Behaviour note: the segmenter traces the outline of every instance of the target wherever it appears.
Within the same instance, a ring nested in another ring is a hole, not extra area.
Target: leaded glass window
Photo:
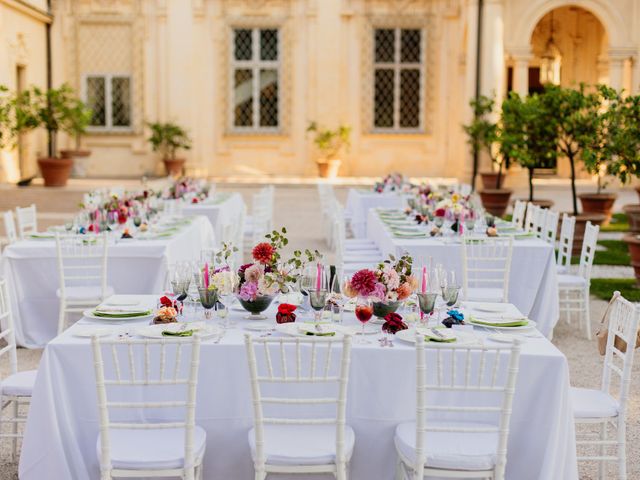
[[[85,101],[93,112],[89,129],[95,131],[129,131],[132,126],[132,108],[131,104],[132,92],[131,77],[127,75],[118,75],[90,74],[85,76],[84,89]]]
[[[423,131],[424,63],[423,30],[415,28],[374,28],[373,33],[373,131],[400,132]]]
[[[234,28],[232,31],[231,74],[231,106],[230,117],[232,129],[238,131],[277,131],[280,126],[280,95],[279,91],[280,51],[279,30],[275,28]]]

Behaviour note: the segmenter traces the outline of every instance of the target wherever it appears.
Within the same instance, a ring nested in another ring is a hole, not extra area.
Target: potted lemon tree
[[[315,133],[313,141],[319,152],[319,156],[316,160],[319,177],[326,178],[335,178],[338,174],[339,169],[342,161],[341,155],[348,151],[350,144],[351,127],[347,125],[339,125],[335,130],[321,128],[316,122],[311,122],[306,131]]]
[[[155,122],[147,124],[151,130],[151,136],[148,140],[150,143],[154,152],[160,152],[165,168],[167,175],[176,176],[180,176],[184,170],[185,158],[177,158],[176,153],[178,149],[190,150],[191,146],[191,140],[186,130],[174,123],[170,122]]]
[[[78,104],[78,99],[73,89],[68,84],[64,84],[60,87],[46,90],[33,86],[15,95],[12,103],[14,110],[14,134],[18,134],[38,128],[43,128],[47,130],[49,137],[49,146],[47,156],[38,158],[38,163],[44,182],[45,186],[65,186],[73,165],[73,159],[60,156],[58,149],[58,135],[61,130],[73,135],[74,109]]]
[[[82,177],[86,176],[86,170],[85,159],[91,155],[91,150],[82,147],[82,137],[86,132],[87,128],[90,124],[93,112],[86,104],[79,99],[75,99],[69,112],[69,126],[68,130],[74,141],[74,148],[64,149],[60,149],[60,156],[64,158],[70,158],[74,159],[72,175]]]

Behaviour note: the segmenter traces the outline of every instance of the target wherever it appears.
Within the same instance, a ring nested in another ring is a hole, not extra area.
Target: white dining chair
[[[526,211],[524,219],[523,228],[525,232],[529,232],[533,231],[534,225],[534,218],[536,214],[540,207],[530,202],[527,203]]]
[[[510,418],[519,368],[520,340],[515,340],[511,346],[463,345],[446,344],[426,346],[423,335],[417,334],[416,339],[416,358],[417,392],[416,421],[399,424],[396,428],[394,440],[398,456],[396,479],[421,480],[426,477],[505,479]]]
[[[354,244],[349,245],[346,236],[344,219],[341,214],[342,210],[341,206],[336,205],[333,210],[334,222],[334,226],[333,230],[334,236],[334,243],[336,265],[341,266],[345,274],[349,275],[354,273],[358,270],[365,268],[371,269],[384,260],[383,254],[373,242],[368,240]]]
[[[189,338],[164,338],[155,340],[118,339],[104,340],[96,336],[92,337],[92,345],[99,418],[99,433],[96,444],[102,480],[118,477],[178,477],[188,480],[203,478],[202,463],[206,447],[206,431],[195,424],[198,373],[200,360],[200,337],[195,335]],[[171,416],[163,417],[163,410]],[[143,421],[150,417],[154,421]]]
[[[3,220],[6,240],[9,244],[13,243],[18,240],[18,238],[13,212],[10,210],[3,213]]]
[[[575,226],[576,218],[565,213],[563,213],[557,252],[556,265],[557,273],[568,273],[570,269],[571,264]]]
[[[251,215],[246,215],[243,230],[244,243],[246,248],[252,248],[255,244],[264,240],[264,235],[271,232],[273,228],[273,217],[274,207],[275,189],[272,185],[268,185],[252,195],[251,208]]]
[[[24,425],[26,421],[25,411],[29,406],[36,377],[37,370],[19,371],[16,348],[14,320],[12,316],[9,293],[8,281],[0,276],[0,339],[5,344],[0,350],[0,362],[5,362],[7,358],[9,363],[8,374],[5,378],[0,379],[0,439],[11,439],[12,445],[12,459],[16,458],[18,450],[18,441],[22,436],[20,425]],[[9,433],[3,428],[3,424],[9,424]]]
[[[513,246],[513,237],[481,238],[466,236],[462,238],[463,290],[463,300],[497,302],[508,302],[510,276]]]
[[[586,332],[587,338],[591,341],[590,308],[589,296],[591,273],[597,242],[599,227],[588,222],[586,224],[580,259],[579,269],[577,274],[559,274],[557,277],[559,292],[560,308],[560,315],[564,314],[567,321],[572,322],[574,313],[578,315],[578,319],[581,326]]]
[[[577,430],[578,462],[589,461],[599,463],[599,479],[607,479],[605,465],[610,462],[617,462],[618,479],[626,480],[626,428],[627,408],[639,318],[638,307],[621,296],[619,292],[614,292],[608,312],[608,335],[600,389],[571,388],[571,401]],[[593,433],[593,426],[599,426],[599,432]],[[585,426],[590,430],[584,432]],[[580,456],[581,451],[587,452]]]
[[[519,229],[523,228],[524,219],[527,206],[527,202],[516,200],[514,204],[513,212],[512,217],[512,225]]]
[[[57,232],[55,237],[59,278],[59,287],[56,293],[60,301],[60,305],[58,325],[58,335],[66,329],[67,313],[77,313],[99,304],[114,293],[114,289],[107,284],[107,232],[97,235],[62,235]]]
[[[16,215],[18,231],[19,238],[23,239],[26,234],[33,233],[37,233],[37,212],[35,204],[33,204],[28,207],[16,207]]]
[[[536,237],[542,239],[544,234],[544,230],[546,222],[546,216],[548,209],[537,206],[536,207],[533,212],[533,220],[528,231],[534,233]]]
[[[542,238],[545,242],[549,244],[555,248],[556,244],[556,240],[559,220],[559,212],[548,209],[545,216],[544,227],[542,231]]]
[[[245,340],[252,391],[254,418],[254,427],[249,431],[248,438],[255,469],[255,480],[264,480],[268,474],[284,474],[293,473],[304,474],[331,473],[339,480],[346,480],[349,462],[353,452],[355,441],[354,431],[345,421],[351,347],[351,336],[346,334],[341,340],[329,337],[296,338],[253,337],[247,334]]]

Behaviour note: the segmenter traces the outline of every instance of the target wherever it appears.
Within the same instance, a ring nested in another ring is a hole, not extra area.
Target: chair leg
[[[60,305],[59,317],[58,322],[58,335],[62,333],[64,331],[66,315],[66,302],[63,300],[61,300]]]
[[[599,480],[605,480],[606,466],[607,461],[601,460],[598,463],[598,476]],[[600,441],[607,441],[607,423],[605,420],[600,427]],[[606,445],[601,445],[599,449],[599,454],[602,458],[606,453]]]
[[[617,439],[618,473],[618,480],[627,480],[626,461],[626,425],[625,421],[621,421],[618,418],[617,425]]]
[[[195,480],[195,467],[192,467],[184,471],[184,475],[183,476],[184,480]]]
[[[14,436],[12,440],[12,460],[15,460],[17,457],[18,447],[17,449],[18,441],[18,436],[17,438],[19,424],[18,426],[17,420],[19,411],[18,410],[19,405],[17,400],[12,401],[13,418],[12,429],[12,433]]]
[[[265,469],[263,468],[257,468],[255,471],[255,480],[265,480],[267,475]]]
[[[402,462],[399,456],[396,463],[395,480],[402,480],[403,478],[403,471]]]
[[[336,479],[339,480],[347,480],[347,472],[346,463],[338,463],[336,466]]]

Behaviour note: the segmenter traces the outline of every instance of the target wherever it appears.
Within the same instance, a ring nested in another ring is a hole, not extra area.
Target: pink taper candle
[[[423,266],[422,271],[422,278],[421,293],[426,293],[427,285],[427,273],[426,266]],[[421,311],[420,315],[422,320],[424,319],[424,315],[422,311]]]
[[[205,263],[204,272],[204,285],[208,290],[209,284],[209,268],[208,263]]]
[[[316,286],[316,290],[319,291],[321,290],[321,278],[322,266],[318,261],[317,266],[317,273]]]

